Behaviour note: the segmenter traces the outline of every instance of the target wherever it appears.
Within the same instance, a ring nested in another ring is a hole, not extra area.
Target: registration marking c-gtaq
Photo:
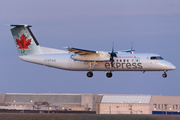
[[[56,62],[56,59],[46,59],[48,58],[44,59],[44,62]]]

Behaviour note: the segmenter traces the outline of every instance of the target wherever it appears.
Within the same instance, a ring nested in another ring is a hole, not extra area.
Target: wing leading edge
[[[67,47],[67,50],[68,48],[69,52],[72,52],[76,54],[82,55],[89,54],[94,54],[99,52],[96,51],[88,50],[76,48],[71,47]]]

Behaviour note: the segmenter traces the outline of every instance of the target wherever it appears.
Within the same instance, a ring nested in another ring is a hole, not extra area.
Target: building
[[[49,110],[70,111],[86,111],[90,110],[92,111],[96,111],[97,114],[180,114],[180,96],[169,96],[147,95],[138,95],[110,94],[55,94],[47,93],[43,94],[29,93],[1,93],[0,96],[0,109],[6,109],[10,110],[14,109],[19,110]]]

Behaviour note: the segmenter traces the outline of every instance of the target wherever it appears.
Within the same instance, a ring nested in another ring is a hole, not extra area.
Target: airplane
[[[93,75],[93,71],[108,71],[105,75],[109,78],[111,78],[113,74],[111,73],[114,71],[142,71],[143,73],[146,71],[165,71],[162,75],[163,79],[167,77],[167,71],[171,70],[175,70],[176,68],[174,65],[163,58],[160,55],[152,53],[134,53],[135,50],[133,49],[118,51],[114,51],[114,46],[112,47],[112,51],[110,52],[81,49],[72,47],[67,47],[66,46],[67,50],[62,50],[51,48],[45,47],[41,47],[30,29],[33,26],[28,25],[24,24],[26,25],[7,25],[10,26],[14,26],[11,30],[19,55],[19,58],[24,61],[38,64],[50,67],[52,67],[65,70],[78,71],[88,71],[87,73],[87,77],[92,77]]]

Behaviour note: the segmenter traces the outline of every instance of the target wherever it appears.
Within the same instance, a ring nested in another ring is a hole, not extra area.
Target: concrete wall
[[[103,95],[104,94],[98,94],[95,102],[95,108],[96,114],[100,114],[100,106]]]
[[[5,93],[0,93],[0,103],[3,103],[5,98]]]
[[[91,108],[93,111],[95,107],[94,100],[95,102],[95,96],[92,94],[82,94],[81,97],[81,103],[82,107],[84,107],[88,109],[89,108]]]
[[[180,111],[180,97],[178,96],[160,96],[152,95],[152,97],[150,103],[150,114],[152,114],[152,111],[166,111],[166,109],[165,105],[167,105],[167,111]]]
[[[99,115],[100,114],[149,114],[149,104],[122,104],[124,103],[120,104],[107,104],[104,103],[99,105],[100,107]],[[131,110],[132,108],[132,112]]]

